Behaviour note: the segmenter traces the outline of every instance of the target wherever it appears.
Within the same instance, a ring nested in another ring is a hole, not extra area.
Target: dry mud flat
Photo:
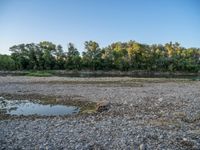
[[[200,149],[200,82],[178,79],[142,79],[123,77],[125,78],[75,78],[53,77],[44,78],[42,77],[8,77],[0,77],[0,96],[5,95],[13,95],[17,97],[32,97],[33,95],[54,96],[66,98],[66,101],[71,101],[66,97],[77,98],[83,100],[96,102],[102,99],[110,102],[110,106],[109,110],[98,113],[75,115],[64,117],[28,118],[28,117],[0,119],[0,149],[128,149],[138,149],[142,150],[147,149]]]

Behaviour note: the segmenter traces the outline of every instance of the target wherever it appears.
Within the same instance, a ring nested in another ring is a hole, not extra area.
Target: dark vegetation
[[[106,70],[104,71],[115,70],[126,71],[139,70],[171,72],[179,71],[188,72],[199,72],[200,68],[200,48],[188,48],[181,47],[179,43],[168,43],[164,45],[151,45],[141,44],[134,41],[124,42],[125,43],[119,42],[114,43],[104,48],[100,48],[98,43],[91,41],[85,41],[85,50],[81,56],[79,52],[72,43],[69,43],[67,52],[64,51],[61,45],[56,45],[47,41],[45,41],[38,44],[33,43],[27,44],[23,44],[15,45],[10,48],[11,55],[0,55],[0,70],[65,70],[63,69],[70,70]],[[40,76],[40,72],[38,72],[35,74],[29,74],[35,76]],[[51,74],[46,73],[46,76],[50,76]]]

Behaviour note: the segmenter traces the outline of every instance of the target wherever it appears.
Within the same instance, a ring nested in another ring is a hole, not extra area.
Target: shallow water
[[[0,112],[1,114],[18,115],[16,116],[22,115],[26,116],[30,115],[49,116],[55,116],[72,114],[77,113],[79,112],[79,108],[74,106],[58,105],[59,104],[54,105],[50,104],[43,104],[39,103],[39,101],[21,100],[7,100],[1,97],[0,100]]]

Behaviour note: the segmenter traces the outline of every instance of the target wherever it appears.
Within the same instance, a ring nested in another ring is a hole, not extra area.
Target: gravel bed
[[[183,149],[193,149],[200,150],[200,81],[182,81],[166,80],[164,83],[162,79],[147,79],[152,82],[140,81],[130,78],[76,78],[54,77],[43,78],[39,77],[8,77],[0,77],[0,94],[36,94],[62,96],[78,96],[94,102],[104,99],[110,102],[111,106],[109,110],[101,113],[70,116],[65,118],[61,117],[43,118],[27,118],[0,120],[0,149],[80,149],[138,149],[142,150],[149,149],[170,149],[174,150]],[[139,83],[143,86],[138,86]]]

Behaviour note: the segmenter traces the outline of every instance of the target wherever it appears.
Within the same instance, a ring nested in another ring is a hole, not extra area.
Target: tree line
[[[11,55],[0,55],[0,70],[57,70],[55,69],[61,70],[65,69],[70,70],[117,70],[126,71],[137,70],[160,71],[177,71],[198,72],[200,69],[200,48],[186,48],[182,47],[179,43],[166,43],[165,45],[159,44],[148,45],[139,43],[135,41],[123,42],[116,42],[109,45],[107,47],[101,48],[97,42],[93,41],[87,41],[84,43],[85,49],[81,56],[75,45],[69,42],[66,52],[61,45],[57,45],[51,42],[47,41],[43,41],[38,44],[33,43],[27,44],[23,44],[15,45],[9,48]]]

